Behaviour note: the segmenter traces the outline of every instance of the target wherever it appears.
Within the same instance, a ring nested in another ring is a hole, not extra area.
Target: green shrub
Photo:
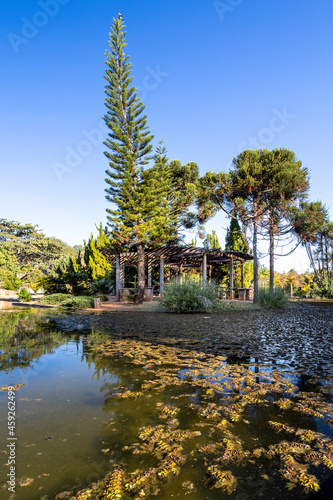
[[[102,295],[92,296],[94,297],[86,296],[74,296],[66,294],[61,293],[57,293],[42,297],[37,303],[44,305],[55,305],[59,307],[82,308],[94,308],[94,298],[100,298],[102,302],[108,299]]]
[[[18,279],[16,275],[10,275],[12,276],[7,276],[5,280],[2,284],[2,288],[7,290],[14,291],[19,291],[21,287],[22,284],[19,278]]]
[[[94,294],[99,292],[105,294],[110,294],[114,289],[114,280],[113,280],[109,278],[103,278],[98,280],[94,280],[91,285],[91,288]]]
[[[216,308],[217,304],[218,293],[215,284],[202,284],[196,280],[189,278],[180,283],[180,281],[174,281],[165,286],[165,296],[160,300],[160,304],[165,308],[171,312],[180,313],[210,312]]]
[[[259,305],[262,307],[282,307],[286,306],[288,302],[288,298],[282,288],[276,288],[272,291],[267,288],[261,288],[259,291]]]
[[[53,294],[47,295],[41,298],[38,302],[39,304],[52,305],[60,305],[71,297],[67,294],[61,293],[55,293]]]
[[[93,308],[94,306],[94,299],[93,297],[83,296],[74,296],[68,297],[67,295],[67,300],[61,303],[61,307],[74,308]]]
[[[32,297],[30,292],[27,290],[23,288],[18,292],[19,301],[22,302],[27,302],[31,301]]]
[[[39,284],[40,283],[35,282],[33,283],[29,283],[30,288],[35,292],[33,293],[37,293],[41,288]]]

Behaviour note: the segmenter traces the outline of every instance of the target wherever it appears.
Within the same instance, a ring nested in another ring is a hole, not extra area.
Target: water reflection
[[[34,479],[29,486],[18,488],[18,499],[38,499],[43,493],[52,498],[62,491],[68,491],[68,498],[93,481],[99,481],[90,499],[102,497],[108,487],[111,498],[120,480],[125,499],[153,495],[162,500],[172,497],[212,500],[228,497],[237,500],[264,498],[302,499],[307,498],[329,499],[327,486],[332,475],[327,460],[333,460],[332,429],[332,387],[327,366],[333,361],[327,358],[328,332],[321,346],[315,345],[322,332],[314,331],[302,340],[303,352],[296,351],[302,330],[287,312],[249,315],[245,326],[234,313],[233,323],[227,315],[213,319],[207,330],[207,321],[200,323],[200,317],[186,319],[167,315],[69,315],[22,312],[0,315],[1,357],[0,385],[20,382],[23,371],[29,382],[18,391],[20,423],[20,456],[18,466],[21,482],[26,477]],[[5,437],[5,406],[0,406],[0,432]],[[332,322],[331,316],[325,314],[318,327],[324,332]],[[278,328],[275,323],[281,321],[294,326],[289,332]],[[320,360],[312,359],[310,351],[314,345]],[[311,492],[317,483],[323,488],[318,494]],[[0,393],[0,403],[5,403],[5,393]],[[308,320],[314,311],[307,311]],[[235,336],[235,322],[239,329]]]

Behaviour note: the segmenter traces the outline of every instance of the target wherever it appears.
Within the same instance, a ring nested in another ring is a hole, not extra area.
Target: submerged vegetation
[[[2,316],[3,345],[7,342],[8,355],[2,354],[2,367],[14,374],[18,359],[33,371],[36,358],[66,343],[66,334],[75,341],[73,350],[93,374],[103,416],[99,420],[89,419],[90,432],[97,432],[93,448],[98,448],[101,464],[97,479],[77,482],[66,479],[65,491],[59,494],[59,485],[54,496],[70,499],[124,499],[184,497],[188,495],[195,500],[229,497],[269,498],[271,491],[279,498],[304,500],[316,492],[325,500],[325,480],[333,472],[332,348],[331,335],[328,329],[331,322],[331,306],[314,306],[306,305],[281,310],[227,311],[213,315],[190,315],[185,325],[183,315],[132,313],[110,315],[49,313],[7,313]],[[53,495],[31,464],[17,483],[31,499],[42,483],[45,493]],[[53,416],[61,449],[66,439],[57,423],[61,418],[56,409],[62,398],[58,392]],[[26,391],[25,385],[20,388],[20,402],[31,397],[36,405],[45,394]],[[3,377],[2,389],[22,382],[13,376],[11,384]],[[63,367],[69,364],[70,348],[63,350]],[[79,408],[81,430],[85,425],[85,411]],[[59,365],[60,349],[49,369]],[[96,396],[93,392],[91,403],[96,418]],[[56,444],[51,434],[45,434],[45,439]],[[84,409],[90,400],[84,391]],[[70,422],[67,416],[62,425],[67,428]],[[21,419],[20,428],[24,432],[25,421]],[[73,380],[77,385],[78,369]],[[43,468],[47,474],[53,471]],[[39,373],[44,377],[48,371]]]
[[[325,470],[333,470],[333,442],[323,434],[307,427],[312,417],[332,426],[333,420],[332,407],[326,396],[332,387],[327,386],[315,392],[302,391],[290,374],[277,370],[269,372],[258,362],[239,365],[226,364],[226,356],[212,355],[179,347],[176,343],[168,346],[130,339],[107,339],[99,336],[90,340],[90,349],[97,365],[102,358],[122,359],[130,365],[140,368],[130,389],[123,387],[107,388],[108,397],[124,401],[135,401],[136,411],[153,401],[157,400],[155,411],[151,408],[154,424],[137,428],[137,440],[131,444],[121,445],[120,460],[111,460],[115,468],[105,478],[79,494],[76,498],[114,498],[145,498],[159,493],[165,484],[176,480],[191,464],[202,471],[197,483],[232,494],[238,487],[238,482],[244,488],[244,475],[250,466],[260,470],[269,469],[270,473],[263,478],[260,485],[262,494],[275,484],[281,485],[285,481],[287,489],[295,489],[296,498],[306,498],[309,493],[320,490],[320,478]],[[132,470],[133,464],[129,468],[126,462],[131,463],[130,455],[138,457],[139,468]],[[298,421],[297,427],[285,423]],[[259,419],[261,428],[260,433],[256,430]],[[266,434],[272,437],[267,441]]]

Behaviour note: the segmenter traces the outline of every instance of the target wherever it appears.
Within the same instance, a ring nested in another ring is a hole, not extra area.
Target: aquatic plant
[[[123,471],[120,469],[115,469],[112,474],[106,490],[106,498],[112,500],[121,500],[122,496],[123,483],[124,477]]]
[[[182,467],[189,456],[185,451],[193,441],[192,450],[203,456],[205,463],[212,457],[213,461],[206,470],[213,488],[222,488],[229,494],[238,486],[233,474],[220,468],[229,465],[241,468],[250,462],[274,458],[279,465],[277,470],[290,487],[298,486],[307,491],[318,491],[319,480],[308,472],[309,464],[331,469],[333,465],[333,444],[330,439],[309,429],[295,428],[286,423],[267,420],[267,425],[277,434],[292,435],[294,440],[287,441],[283,439],[270,446],[247,449],[235,431],[235,423],[249,425],[249,411],[267,407],[271,409],[278,407],[280,412],[290,412],[312,418],[316,417],[326,421],[333,416],[331,404],[318,392],[301,392],[285,372],[275,370],[269,373],[260,370],[260,363],[256,364],[257,370],[253,371],[250,365],[226,365],[224,356],[207,354],[191,349],[179,348],[175,345],[167,345],[127,338],[107,339],[103,343],[100,337],[90,340],[90,349],[96,355],[121,357],[142,369],[143,380],[139,390],[133,389],[114,393],[115,397],[126,399],[134,395],[138,401],[146,395],[168,393],[173,402],[182,399],[182,405],[178,406],[160,401],[155,404],[160,424],[142,427],[138,431],[139,442],[122,448],[135,454],[148,455],[157,459],[156,466],[139,471],[126,481],[125,490],[139,498],[153,495],[160,482],[170,481],[181,473]],[[194,424],[204,431],[180,428],[181,409],[187,400],[187,410],[193,411],[200,420]],[[170,396],[170,391],[182,388],[182,392]],[[199,402],[190,402],[194,396]]]
[[[237,488],[236,495],[241,495],[249,470],[258,472],[265,480],[263,499],[276,479],[280,486],[282,479],[287,488],[295,488],[295,498],[305,498],[320,487],[322,479],[333,470],[333,442],[314,428],[327,430],[327,425],[317,425],[317,421],[331,425],[333,418],[330,396],[332,389],[329,378],[322,380],[313,375],[306,377],[285,366],[280,367],[246,357],[238,358],[233,353],[228,358],[212,346],[215,334],[207,333],[212,326],[191,339],[184,335],[141,335],[136,324],[126,332],[117,329],[109,319],[110,335],[104,335],[96,328],[97,334],[89,337],[84,355],[89,363],[93,363],[97,374],[108,374],[109,359],[114,367],[126,365],[126,376],[117,386],[107,381],[102,388],[109,404],[114,404],[120,415],[132,411],[138,418],[131,423],[131,433],[124,443],[111,447],[112,440],[100,446],[110,470],[103,479],[77,494],[77,498],[107,498],[106,494],[122,495],[124,499],[150,498],[164,490],[170,491],[167,483],[175,481],[175,492],[186,482],[188,469],[193,466],[198,472],[198,484],[194,481],[180,490],[185,496],[205,481],[212,487],[212,498],[217,494],[216,487],[225,495]],[[67,316],[62,320],[72,328],[86,328],[88,315],[80,314],[73,319]],[[110,482],[115,470],[122,471],[121,485],[115,480]],[[113,423],[106,422],[104,429],[114,432]],[[112,456],[121,461],[115,465]]]
[[[208,467],[207,472],[213,480],[214,486],[216,488],[222,488],[226,490],[230,495],[234,490],[236,486],[237,481],[230,471],[221,471],[217,465],[213,465]]]

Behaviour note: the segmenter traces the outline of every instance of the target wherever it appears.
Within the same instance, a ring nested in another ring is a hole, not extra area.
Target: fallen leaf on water
[[[35,480],[32,478],[25,478],[19,481],[19,486],[22,487],[28,486]]]

